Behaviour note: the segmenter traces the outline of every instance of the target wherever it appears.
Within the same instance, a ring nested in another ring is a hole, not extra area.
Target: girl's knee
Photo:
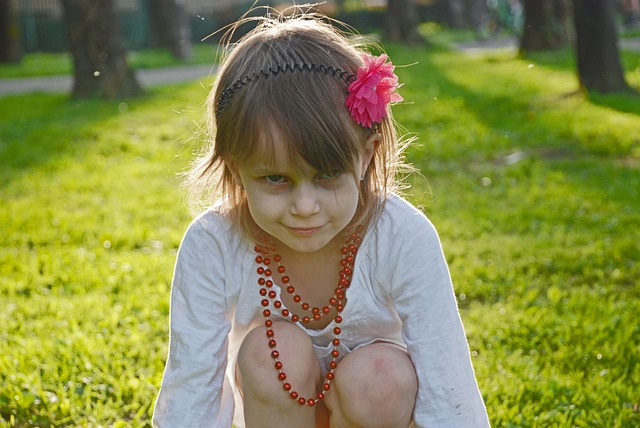
[[[268,337],[266,328],[262,326],[254,329],[248,333],[243,341],[238,353],[237,370],[237,378],[238,384],[244,395],[249,393],[266,398],[286,398],[282,382],[278,377],[279,371],[276,367],[276,360],[272,356],[273,349],[269,346],[269,340],[276,340],[276,348],[279,354],[277,361],[282,364],[282,372],[286,373],[287,381],[297,385],[315,384],[316,380],[320,375],[319,365],[315,356],[310,338],[298,327],[287,322],[275,322],[272,327],[273,337]]]
[[[332,413],[332,417],[345,418],[344,426],[391,427],[410,426],[417,389],[417,379],[413,365],[406,352],[395,345],[385,344],[373,344],[349,354],[338,366],[331,394],[327,395],[327,404]]]

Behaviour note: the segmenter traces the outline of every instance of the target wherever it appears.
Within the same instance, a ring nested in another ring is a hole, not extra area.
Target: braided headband
[[[215,114],[217,118],[228,104],[235,93],[250,83],[281,74],[298,72],[321,73],[337,77],[348,85],[345,104],[355,122],[364,127],[371,128],[376,123],[387,117],[387,107],[390,103],[402,101],[402,97],[394,91],[399,87],[397,76],[393,73],[394,67],[391,62],[387,62],[388,58],[386,54],[375,57],[367,53],[363,53],[363,65],[358,68],[357,75],[352,74],[339,68],[322,64],[292,64],[278,65],[253,72],[238,79],[223,90],[216,104]]]

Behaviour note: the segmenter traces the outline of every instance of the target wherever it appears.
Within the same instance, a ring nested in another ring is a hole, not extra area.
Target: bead
[[[301,396],[295,391],[290,383],[286,382],[287,376],[283,370],[283,364],[279,360],[279,353],[271,318],[271,312],[267,307],[272,304],[275,308],[280,310],[283,317],[288,318],[295,323],[301,320],[303,324],[308,324],[312,319],[317,321],[321,320],[323,315],[331,314],[333,307],[338,314],[334,319],[335,324],[340,324],[343,319],[339,314],[343,311],[346,300],[346,291],[351,283],[355,258],[361,240],[359,233],[363,227],[358,226],[348,238],[347,242],[340,250],[342,257],[340,261],[339,279],[333,295],[325,306],[316,306],[312,308],[308,302],[304,302],[301,296],[295,293],[295,288],[290,283],[290,277],[284,274],[286,270],[285,266],[281,264],[281,256],[277,254],[272,254],[273,260],[278,264],[276,270],[281,275],[281,282],[286,285],[286,292],[291,295],[294,302],[300,305],[302,310],[311,312],[312,317],[306,316],[301,317],[285,308],[281,300],[277,300],[277,292],[272,289],[274,283],[271,277],[273,272],[269,267],[272,261],[268,256],[275,248],[266,249],[257,244],[253,247],[256,253],[255,261],[258,265],[256,271],[260,276],[257,280],[259,287],[259,295],[265,298],[259,301],[264,308],[263,313],[265,319],[266,335],[268,339],[268,345],[271,349],[271,357],[275,360],[274,365],[278,378],[283,384],[283,390],[301,405],[314,406],[319,401],[325,399],[325,394],[330,388],[330,383],[335,377],[334,373],[338,365],[337,359],[341,356],[337,348],[342,343],[338,337],[341,333],[341,328],[337,326],[333,328],[334,337],[331,342],[334,347],[330,354],[332,358],[328,365],[330,370],[326,375],[326,380],[322,385],[322,390],[316,394],[316,398],[307,399]]]

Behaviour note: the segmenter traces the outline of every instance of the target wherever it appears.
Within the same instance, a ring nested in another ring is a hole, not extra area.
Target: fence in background
[[[18,21],[24,52],[59,52],[67,49],[67,37],[61,0],[13,0],[12,5]],[[199,41],[223,26],[235,20],[253,4],[255,0],[182,0],[189,17],[192,41]],[[130,50],[136,50],[151,47],[153,38],[150,34],[149,15],[149,8],[153,7],[155,0],[114,0],[116,11],[126,48]],[[386,6],[386,0],[327,0],[324,7],[330,10],[337,8],[338,4],[345,10],[353,10],[367,8],[381,8]],[[265,1],[257,3],[273,4],[278,2]],[[292,0],[284,1],[281,3],[292,3]]]

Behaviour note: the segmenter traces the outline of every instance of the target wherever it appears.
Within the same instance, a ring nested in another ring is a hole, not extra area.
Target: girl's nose
[[[312,184],[303,183],[297,186],[296,190],[293,195],[293,199],[290,210],[292,214],[302,217],[307,217],[319,212],[320,206],[317,195],[316,190]]]

